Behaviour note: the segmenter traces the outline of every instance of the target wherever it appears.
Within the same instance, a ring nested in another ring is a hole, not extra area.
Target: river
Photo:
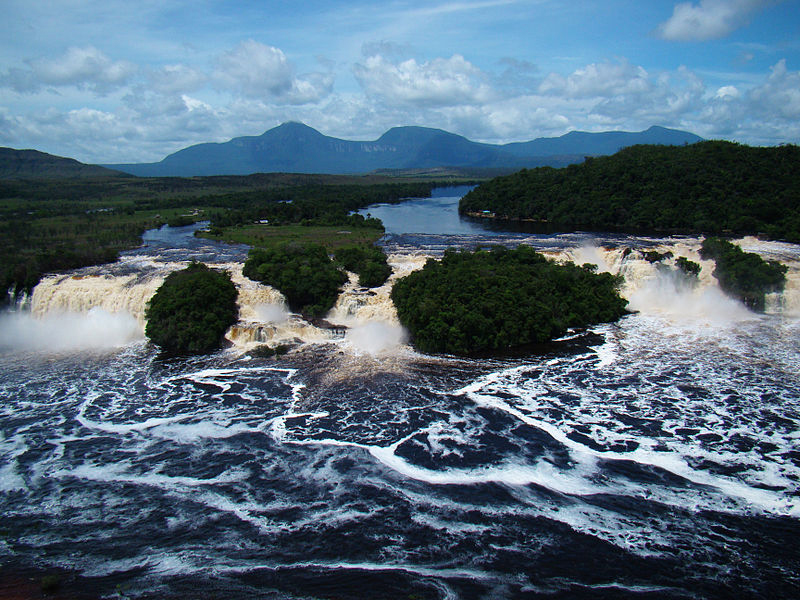
[[[458,189],[405,205],[369,207],[388,227],[383,243],[398,277],[449,247],[528,243],[553,256],[570,258],[625,275],[624,294],[636,311],[617,322],[574,332],[531,355],[479,360],[421,355],[408,346],[388,304],[388,287],[367,293],[350,283],[329,319],[349,327],[346,333],[318,330],[285,312],[276,293],[244,281],[235,272],[247,249],[217,245],[191,237],[191,228],[149,233],[142,248],[128,253],[117,263],[47,278],[35,291],[26,308],[0,318],[0,591],[22,588],[53,572],[71,598],[477,599],[484,598],[784,598],[800,596],[800,403],[799,246],[746,239],[740,245],[790,265],[788,290],[771,298],[767,314],[755,315],[720,292],[705,261],[699,284],[688,285],[669,263],[654,266],[626,248],[666,248],[699,262],[696,238],[657,239],[615,235],[502,233],[457,218]],[[230,336],[234,345],[209,357],[165,360],[142,338],[142,305],[167,273],[192,258],[230,267],[243,295],[243,322]],[[251,350],[262,341],[292,343],[286,356],[261,359]]]

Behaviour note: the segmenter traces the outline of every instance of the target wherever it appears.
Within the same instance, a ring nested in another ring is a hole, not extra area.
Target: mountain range
[[[637,144],[681,145],[701,141],[700,137],[687,132],[655,126],[640,132],[611,131],[599,133],[571,132],[560,137],[535,139],[530,141],[498,145],[474,142],[462,136],[438,129],[410,126],[392,128],[374,141],[352,141],[327,136],[300,122],[287,122],[258,136],[238,137],[223,143],[204,143],[188,147],[169,155],[158,163],[112,164],[102,166],[139,176],[185,176],[240,175],[275,172],[342,174],[366,173],[381,170],[422,169],[440,167],[499,168],[517,168],[543,166],[561,166],[582,161],[585,157],[612,154],[624,147]]]
[[[71,158],[65,158],[34,150],[19,150],[10,148],[0,147],[0,179],[80,178],[85,177],[110,177],[123,176],[127,174],[95,165],[85,164]]]

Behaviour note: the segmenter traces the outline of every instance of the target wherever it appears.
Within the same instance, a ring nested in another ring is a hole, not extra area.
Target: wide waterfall
[[[14,337],[21,335],[33,346],[69,347],[71,339],[78,346],[92,346],[92,339],[102,346],[122,345],[143,336],[147,303],[169,273],[185,266],[183,262],[160,262],[157,257],[146,258],[134,256],[125,258],[111,267],[89,267],[71,273],[47,276],[34,289],[30,302],[30,317],[17,313]],[[659,262],[648,262],[641,250],[630,246],[585,245],[544,251],[552,260],[595,264],[599,271],[623,276],[622,294],[629,302],[629,309],[643,313],[667,315],[675,319],[738,320],[755,317],[744,306],[721,291],[713,275],[714,263],[699,257],[700,239],[663,240],[641,247],[672,255]],[[283,296],[275,289],[242,276],[242,263],[218,263],[215,267],[228,271],[239,292],[240,322],[233,326],[226,336],[229,341],[245,350],[259,344],[304,343],[323,343],[339,338],[336,330],[317,327],[288,312]],[[355,342],[355,347],[380,349],[399,345],[406,340],[390,298],[391,287],[398,278],[422,267],[431,254],[416,252],[410,254],[392,253],[388,260],[393,272],[386,284],[374,289],[359,288],[353,273],[325,321],[349,330],[346,338]],[[781,261],[789,267],[785,291],[768,295],[767,313],[800,316],[800,265],[790,245],[747,238],[739,242],[744,249]],[[700,276],[694,281],[680,271],[675,262],[680,256],[701,264]],[[82,326],[87,330],[86,336],[77,332]],[[31,329],[30,335],[24,332],[26,326]],[[35,331],[49,332],[37,335]]]

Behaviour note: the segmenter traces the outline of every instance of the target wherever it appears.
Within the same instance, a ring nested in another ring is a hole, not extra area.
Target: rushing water
[[[672,247],[692,256],[697,241],[602,237],[603,250],[591,246],[592,235],[503,234],[491,231],[429,231],[408,221],[401,227],[390,221],[385,245],[398,269],[405,254],[436,255],[448,246],[524,242],[626,274],[626,294],[639,312],[554,343],[529,356],[477,361],[420,355],[404,344],[391,324],[368,322],[359,311],[382,294],[351,296],[351,331],[345,337],[323,336],[279,358],[258,358],[234,349],[195,359],[164,359],[138,335],[107,344],[48,347],[22,344],[26,329],[17,329],[0,357],[0,562],[0,591],[3,574],[58,569],[75,597],[152,598],[787,598],[800,596],[800,398],[800,327],[791,302],[758,316],[719,294],[704,263],[704,281],[694,288],[651,265],[624,257],[623,246]],[[145,277],[132,272],[161,272],[167,263],[216,254],[220,249],[164,229],[111,270],[128,292]],[[752,248],[790,263],[796,281],[800,247],[745,240]],[[452,200],[436,198],[414,210],[427,225],[436,206],[451,205],[441,221],[454,223]],[[81,284],[88,272],[49,282],[52,287]],[[219,262],[240,261],[243,249],[233,248]],[[262,319],[287,320],[263,309]],[[64,323],[51,321],[51,334]]]

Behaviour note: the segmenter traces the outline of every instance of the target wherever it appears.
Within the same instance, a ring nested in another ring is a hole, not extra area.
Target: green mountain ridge
[[[640,132],[610,132],[596,133],[572,132],[559,138],[541,138],[527,142],[498,145],[474,142],[462,136],[439,129],[413,126],[391,128],[375,141],[352,141],[327,136],[302,123],[288,122],[256,136],[239,137],[222,143],[202,143],[180,150],[155,163],[103,165],[139,176],[179,176],[244,175],[262,172],[280,172],[346,174],[365,173],[382,170],[417,169],[445,167],[494,168],[516,168],[546,166],[564,166],[582,161],[586,155],[610,154],[625,146],[644,143],[659,144],[681,144],[694,143],[703,139],[691,133],[656,127]]]
[[[61,157],[30,149],[17,150],[12,148],[0,147],[0,179],[43,179],[101,177],[116,177],[126,175],[121,172],[100,166],[81,163],[75,159]]]

